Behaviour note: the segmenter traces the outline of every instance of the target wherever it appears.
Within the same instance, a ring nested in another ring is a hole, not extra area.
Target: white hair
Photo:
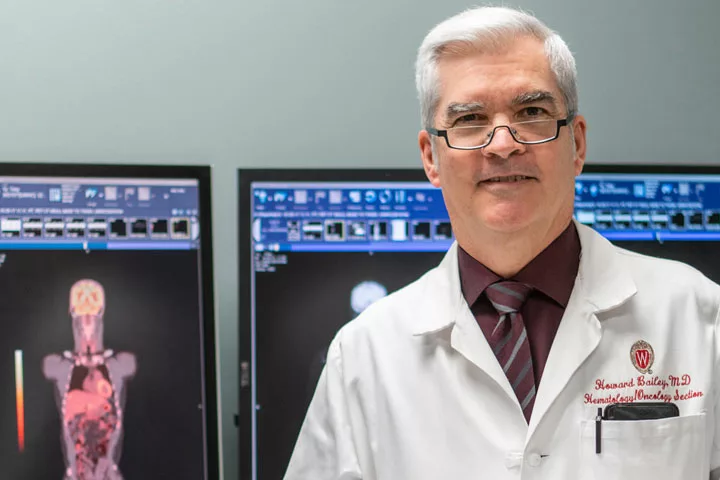
[[[577,113],[578,101],[576,79],[577,75],[574,57],[563,39],[534,16],[518,10],[502,7],[477,7],[458,14],[440,23],[428,33],[419,49],[416,64],[416,83],[421,111],[422,128],[433,126],[435,112],[439,101],[439,82],[437,70],[438,61],[442,55],[482,51],[491,51],[507,45],[519,36],[528,36],[536,38],[544,43],[544,48],[559,89],[563,95],[568,114],[571,117]]]

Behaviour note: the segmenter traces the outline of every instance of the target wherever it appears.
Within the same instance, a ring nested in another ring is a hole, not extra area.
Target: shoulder
[[[43,362],[44,367],[50,367],[55,366],[61,364],[63,360],[61,356],[57,354],[51,354],[44,357]]]
[[[43,357],[43,373],[46,378],[56,378],[62,371],[67,369],[71,364],[61,356],[57,354],[51,354]]]
[[[682,301],[683,300],[692,302],[714,318],[720,308],[720,285],[709,278],[698,269],[684,262],[642,254],[618,247],[614,247],[622,266],[626,267],[636,285],[638,293],[641,297],[649,298],[658,303]]]
[[[136,363],[136,357],[134,354],[127,352],[118,352],[109,359],[107,363],[111,365],[114,364],[118,370],[121,375],[126,376],[131,376],[135,374],[137,366]]]
[[[636,279],[648,282],[653,281],[683,290],[689,288],[695,289],[700,288],[707,288],[710,292],[720,293],[720,285],[714,282],[694,266],[680,261],[642,254],[616,246],[615,249],[622,263],[628,267],[632,275]]]
[[[683,262],[640,253],[616,245],[591,228],[579,223],[577,226],[581,241],[581,264],[594,271],[585,275],[596,275],[595,271],[602,270],[601,277],[605,280],[614,276],[627,274],[635,283],[639,289],[651,287],[678,292],[697,291],[710,295],[718,295],[720,287],[695,267]],[[587,262],[583,262],[582,257],[586,256],[585,250],[591,259]]]
[[[618,292],[635,293],[633,298],[647,301],[643,307],[661,308],[670,304],[676,308],[683,303],[690,306],[690,302],[694,302],[694,308],[699,306],[704,310],[703,314],[709,313],[707,309],[717,310],[720,303],[720,286],[705,275],[697,268],[683,262],[635,252],[618,246],[593,229],[579,223],[577,227],[581,242],[581,259],[578,277],[594,292],[601,291],[605,296],[616,297]]]

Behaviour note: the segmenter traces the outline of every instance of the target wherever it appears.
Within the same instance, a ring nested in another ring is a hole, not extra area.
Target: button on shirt
[[[533,364],[536,387],[538,386],[556,333],[571,294],[578,271],[581,251],[580,242],[574,222],[569,225],[552,243],[511,279],[529,285],[534,289],[524,304],[521,310],[528,336]],[[466,251],[459,247],[458,256],[461,285],[464,297],[486,338],[490,340],[491,334],[497,323],[497,312],[484,293],[487,287],[502,278],[469,255]]]

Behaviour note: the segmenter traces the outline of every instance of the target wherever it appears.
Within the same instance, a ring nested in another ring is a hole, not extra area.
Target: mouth
[[[503,176],[493,177],[483,181],[480,183],[515,183],[524,181],[529,180],[534,180],[534,177],[527,176],[521,175],[512,175],[508,176]]]

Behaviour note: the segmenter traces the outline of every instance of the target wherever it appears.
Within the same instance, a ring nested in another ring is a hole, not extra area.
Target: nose
[[[521,153],[525,146],[516,141],[512,135],[510,129],[511,127],[507,125],[497,125],[491,133],[490,143],[482,149],[486,155],[498,157],[505,159],[516,153]]]

